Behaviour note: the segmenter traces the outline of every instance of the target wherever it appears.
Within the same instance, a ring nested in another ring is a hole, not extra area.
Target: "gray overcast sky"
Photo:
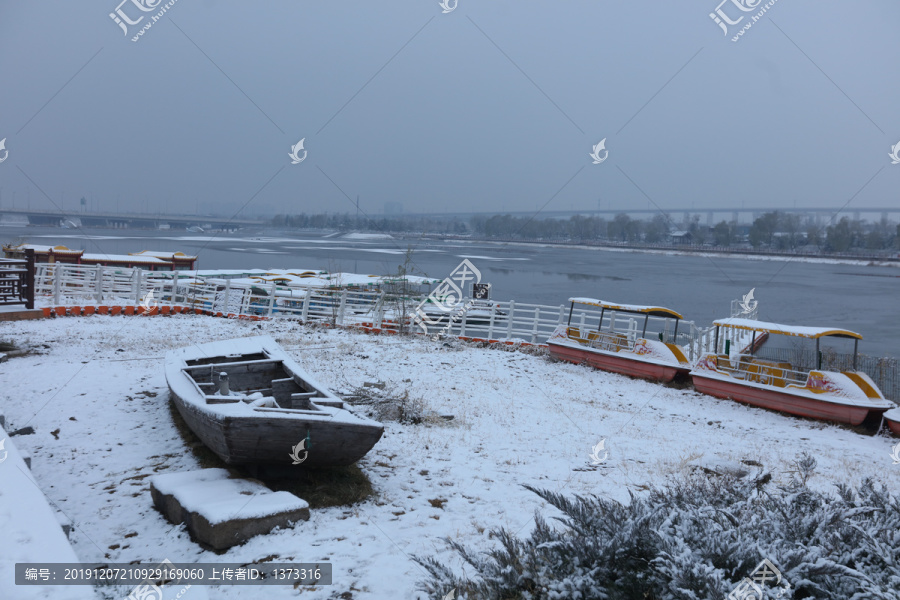
[[[242,215],[281,212],[353,212],[357,194],[364,212],[379,215],[388,201],[402,202],[406,211],[535,210],[549,201],[548,209],[652,207],[640,189],[660,208],[728,206],[844,206],[896,207],[900,202],[900,165],[892,165],[888,153],[900,139],[900,3],[895,1],[779,0],[735,43],[730,39],[762,6],[744,14],[729,0],[721,8],[732,19],[746,15],[726,36],[710,17],[719,0],[664,2],[458,0],[457,9],[443,15],[437,0],[375,2],[178,0],[136,43],[130,39],[156,12],[141,12],[134,3],[156,4],[159,0],[127,0],[120,9],[133,20],[145,16],[125,34],[109,16],[120,0],[18,2],[3,0],[0,4],[0,140],[5,136],[9,158],[0,165],[0,204],[52,208],[44,193],[70,211],[83,195],[101,209],[209,211],[230,215],[245,205]],[[595,166],[587,154],[604,137],[610,158]],[[293,166],[287,153],[303,137],[307,159]]]

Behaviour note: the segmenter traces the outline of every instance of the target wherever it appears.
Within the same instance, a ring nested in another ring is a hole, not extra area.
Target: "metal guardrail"
[[[38,301],[45,306],[118,305],[178,305],[218,314],[255,318],[281,317],[328,322],[333,325],[352,326],[395,332],[418,332],[479,339],[544,343],[557,327],[567,322],[570,308],[566,305],[550,306],[509,301],[489,303],[490,308],[460,309],[423,328],[412,321],[412,316],[422,298],[379,291],[312,287],[289,287],[263,282],[251,285],[215,278],[197,278],[177,272],[159,272],[95,265],[55,264],[38,264],[36,283]],[[712,345],[712,337],[689,321],[683,321],[676,341],[669,333],[666,341],[673,341],[685,347],[691,360]],[[572,314],[572,324],[581,328],[599,329],[599,314],[579,309]],[[638,329],[633,319],[620,317],[614,329],[634,336]]]

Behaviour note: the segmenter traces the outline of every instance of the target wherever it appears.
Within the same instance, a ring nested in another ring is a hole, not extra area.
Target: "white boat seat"
[[[290,396],[290,409],[308,410],[313,409],[311,399],[318,392],[303,392],[301,393],[292,393]]]

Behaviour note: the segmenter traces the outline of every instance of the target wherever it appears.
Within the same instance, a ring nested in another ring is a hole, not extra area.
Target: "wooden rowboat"
[[[165,371],[173,402],[190,429],[224,462],[235,465],[299,465],[303,467],[350,465],[363,457],[381,438],[384,428],[382,424],[349,411],[343,401],[306,374],[270,336],[235,339],[190,346],[166,353]]]
[[[754,337],[746,354],[710,353],[700,358],[691,373],[694,386],[697,391],[717,397],[800,416],[853,425],[880,423],[882,414],[893,407],[867,374],[856,370],[857,345],[862,336],[844,329],[782,325],[741,318],[732,318],[715,321],[717,350],[722,327],[751,331]],[[823,354],[820,350],[820,340],[835,339],[854,339],[854,353],[834,356],[842,359],[849,369],[827,370],[822,368]],[[815,341],[815,352],[807,355],[812,363],[804,365],[791,356],[803,356],[795,351],[774,352],[767,357],[766,347],[774,336],[785,336],[789,339],[807,339]],[[758,350],[755,340],[763,334],[770,340]]]
[[[568,324],[557,328],[547,341],[550,354],[557,359],[578,364],[584,363],[599,369],[660,382],[670,382],[678,376],[686,376],[692,366],[676,342],[680,314],[670,309],[659,307],[616,304],[590,298],[571,298]],[[577,305],[579,312],[574,313]]]

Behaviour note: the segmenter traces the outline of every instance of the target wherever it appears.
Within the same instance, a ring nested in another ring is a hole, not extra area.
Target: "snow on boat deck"
[[[576,365],[551,362],[544,357],[435,342],[425,338],[379,337],[339,330],[307,329],[290,322],[248,322],[200,316],[127,318],[96,316],[81,318],[4,323],[3,336],[50,346],[39,354],[13,358],[0,366],[0,407],[11,429],[29,423],[37,433],[13,438],[20,449],[32,455],[34,476],[41,490],[75,522],[71,540],[80,561],[251,562],[274,554],[285,562],[330,561],[334,566],[334,585],[304,590],[303,599],[324,600],[355,588],[354,598],[425,598],[414,586],[425,574],[408,556],[433,556],[461,571],[460,559],[442,541],[447,536],[481,551],[497,547],[487,530],[504,525],[526,536],[536,509],[554,514],[539,498],[521,487],[523,483],[568,494],[593,493],[623,501],[696,462],[730,464],[745,459],[760,461],[780,479],[800,452],[808,451],[818,459],[820,473],[809,484],[829,491],[833,480],[856,482],[868,476],[893,488],[900,486],[900,466],[893,465],[889,453],[897,438],[863,436],[844,428],[789,416]],[[258,537],[219,556],[199,547],[152,508],[148,480],[151,475],[196,469],[200,466],[173,426],[163,366],[164,352],[187,344],[262,334],[272,335],[304,369],[333,391],[347,390],[371,381],[386,381],[394,396],[422,398],[434,413],[456,415],[454,421],[406,426],[387,421],[384,437],[360,463],[379,495],[358,506],[311,510],[311,519],[298,527]],[[206,587],[214,599],[258,598],[257,587]],[[610,458],[598,469],[589,469],[591,448],[605,437]],[[298,597],[292,586],[266,587],[266,597],[278,600]],[[0,561],[11,558],[12,546],[1,544]],[[442,509],[431,505],[431,499],[446,499]],[[4,464],[0,464],[0,490],[4,487]],[[60,428],[58,441],[49,433]]]

